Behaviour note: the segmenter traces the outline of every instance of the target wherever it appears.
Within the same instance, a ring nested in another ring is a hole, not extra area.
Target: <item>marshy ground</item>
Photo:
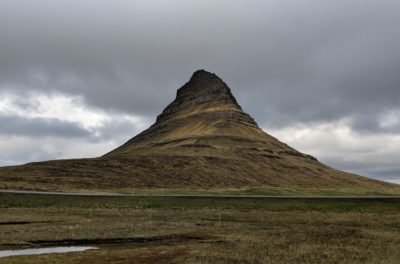
[[[344,199],[340,200],[328,199],[315,200],[297,199],[261,199],[157,198],[117,197],[77,197],[53,195],[30,195],[0,194],[0,249],[13,249],[52,246],[81,245],[97,246],[98,249],[81,252],[0,258],[0,263],[400,263],[400,200],[366,200]]]

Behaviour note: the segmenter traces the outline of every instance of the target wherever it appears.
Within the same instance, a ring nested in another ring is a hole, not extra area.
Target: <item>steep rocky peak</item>
[[[184,99],[190,99],[188,98],[184,98],[186,96],[190,96],[209,94],[215,95],[211,99],[218,100],[220,96],[228,96],[232,98],[236,102],[236,101],[231,92],[229,88],[224,81],[215,74],[204,70],[195,71],[189,81],[177,91],[177,98],[182,97]]]
[[[176,99],[164,109],[164,111],[157,117],[157,121],[165,120],[172,116],[176,113],[190,107],[197,106],[205,106],[216,107],[222,105],[230,104],[238,110],[242,110],[232,93],[230,89],[224,81],[215,74],[204,70],[199,70],[194,72],[190,80],[177,91]]]
[[[194,72],[188,83],[192,83],[190,84],[197,83],[223,83],[222,79],[220,78],[215,74],[207,71],[203,69],[202,69]]]

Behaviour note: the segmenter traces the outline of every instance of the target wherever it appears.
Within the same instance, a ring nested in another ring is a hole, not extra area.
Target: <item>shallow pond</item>
[[[91,249],[97,249],[96,247],[82,246],[72,246],[68,247],[60,247],[40,248],[31,249],[11,250],[4,250],[0,251],[0,257],[16,256],[25,255],[36,255],[41,254],[58,253],[79,252]]]

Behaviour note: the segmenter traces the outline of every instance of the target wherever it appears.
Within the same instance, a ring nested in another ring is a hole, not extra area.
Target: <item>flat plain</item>
[[[50,195],[0,194],[0,249],[13,249],[65,245],[92,245],[99,248],[83,252],[8,257],[0,258],[0,263],[214,263],[400,263],[400,200],[392,199],[311,199],[280,199],[276,198],[264,199],[193,198],[121,197],[90,197]]]

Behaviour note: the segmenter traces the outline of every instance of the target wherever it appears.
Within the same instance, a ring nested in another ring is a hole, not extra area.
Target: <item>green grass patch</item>
[[[142,208],[173,209],[244,209],[285,210],[329,210],[344,211],[349,210],[400,211],[400,199],[352,199],[354,198],[337,199],[331,198],[327,199],[277,198],[228,198],[220,197],[216,198],[196,197],[113,197],[87,196],[47,195],[19,194],[0,194],[0,208],[115,208],[119,209],[126,208],[134,208],[138,209]]]

